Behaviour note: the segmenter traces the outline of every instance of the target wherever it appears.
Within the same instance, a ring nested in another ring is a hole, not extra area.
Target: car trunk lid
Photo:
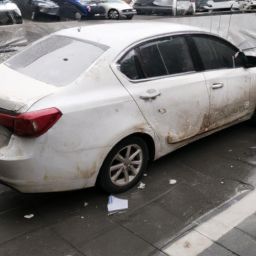
[[[6,65],[2,64],[0,70],[0,76],[2,81],[0,84],[0,112],[14,112],[18,113],[26,111],[33,104],[42,98],[47,96],[55,92],[58,88],[52,85],[44,83],[29,77],[7,67]]]

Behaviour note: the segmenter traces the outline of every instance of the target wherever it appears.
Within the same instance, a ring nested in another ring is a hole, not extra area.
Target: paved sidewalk
[[[221,208],[218,209],[219,213],[211,218],[207,216],[208,220],[204,218],[197,222],[196,226],[184,235],[176,240],[176,241],[165,247],[164,251],[167,255],[174,256],[230,256],[234,255],[245,256],[256,256],[256,250],[256,191],[254,191],[238,202],[224,210]]]

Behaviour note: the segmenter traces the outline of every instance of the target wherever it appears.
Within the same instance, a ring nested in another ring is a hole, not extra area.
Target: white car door
[[[255,105],[250,102],[251,82],[251,76],[249,70],[243,67],[243,61],[238,53],[238,49],[225,41],[212,36],[196,35],[198,36],[192,36],[201,59],[205,77],[210,96],[210,106],[209,129],[213,129],[232,122],[244,117],[251,112]]]
[[[127,89],[138,105],[147,121],[151,125],[162,142],[171,144],[183,141],[188,138],[192,137],[206,130],[205,122],[208,117],[209,111],[209,97],[203,74],[196,72],[194,66],[185,38],[181,36],[176,36],[150,41],[132,49],[120,60],[120,72],[116,72],[119,79]]]

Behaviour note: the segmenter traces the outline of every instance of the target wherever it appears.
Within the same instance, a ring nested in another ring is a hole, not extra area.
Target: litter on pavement
[[[169,182],[170,185],[173,185],[177,183],[177,180],[173,179],[170,179]]]
[[[108,212],[113,213],[123,210],[128,209],[128,200],[124,199],[121,199],[111,195],[108,199],[108,203],[107,208],[108,208]]]
[[[139,182],[141,183],[139,184],[138,189],[145,189],[146,184],[142,183],[144,182]]]
[[[34,216],[34,214],[27,214],[29,215],[24,215],[24,218],[29,219],[33,218]]]

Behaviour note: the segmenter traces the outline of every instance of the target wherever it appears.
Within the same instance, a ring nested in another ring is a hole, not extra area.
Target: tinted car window
[[[184,38],[182,37],[173,37],[175,38],[170,38],[159,42],[158,45],[159,50],[164,61],[164,62],[169,74],[174,74],[187,72],[195,70],[194,69],[193,63],[190,55],[188,47]]]
[[[146,44],[139,47],[142,66],[142,68],[144,72],[147,77],[153,77],[162,76],[167,74],[167,71],[165,67],[161,56],[157,46],[157,42],[152,42],[147,44]]]
[[[135,50],[131,50],[121,61],[120,64],[120,68],[121,72],[125,74],[128,78],[136,80],[135,79],[145,78],[144,77],[144,76],[141,69],[137,54],[136,54]]]
[[[15,56],[5,63],[6,65],[15,70],[21,73],[46,83],[52,84],[58,86],[63,86],[72,82],[94,62],[107,48],[106,46],[101,46],[92,42],[79,41],[75,39],[62,36],[52,36],[33,45]]]
[[[204,68],[207,70],[216,69],[229,68],[233,68],[234,66],[234,60],[235,62],[236,67],[238,67],[242,66],[242,61],[239,57],[235,59],[236,58],[234,58],[237,52],[236,48],[223,41],[213,37],[199,36],[194,36],[194,41],[198,50],[200,56],[203,63]]]

